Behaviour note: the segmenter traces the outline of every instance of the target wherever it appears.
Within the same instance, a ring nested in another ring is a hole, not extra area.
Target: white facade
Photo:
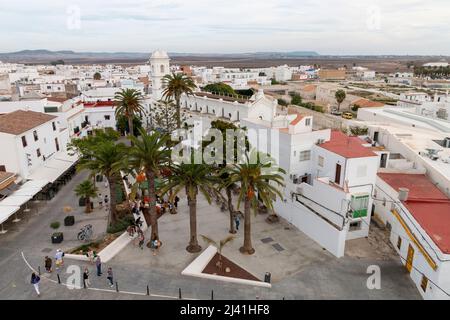
[[[150,73],[151,80],[151,84],[152,96],[155,101],[159,100],[162,98],[164,86],[163,79],[164,75],[170,74],[170,70],[169,63],[170,60],[166,52],[161,50],[156,50],[151,56],[149,61],[151,69],[151,75]]]

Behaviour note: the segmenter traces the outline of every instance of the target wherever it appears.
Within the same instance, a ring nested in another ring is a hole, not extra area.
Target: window
[[[60,150],[59,145],[58,139],[56,137],[55,140],[56,151],[59,151]]]
[[[105,115],[104,118],[106,120],[110,120],[110,115]]]
[[[320,156],[318,158],[318,165],[321,167],[325,166],[324,165],[324,157]]]
[[[305,124],[306,126],[310,126],[311,122],[311,119],[310,118],[306,118],[305,120]]]
[[[300,154],[300,161],[305,161],[310,160],[311,156],[311,151],[309,150],[305,150],[307,151],[301,151]]]
[[[164,65],[161,65],[160,68],[160,72],[162,73],[166,72],[164,70]]]
[[[33,132],[34,141],[38,141],[38,135],[36,130],[34,131]]]
[[[51,86],[47,86],[47,89],[51,89]]]
[[[356,222],[351,222],[349,226],[349,231],[356,231],[361,229],[362,225],[361,221],[354,221]]]
[[[397,247],[400,251],[401,250],[402,240],[400,236],[399,235],[397,242]]]
[[[23,147],[26,147],[27,145],[26,137],[24,136],[21,137]]]
[[[421,283],[421,287],[424,292],[426,292],[426,291],[428,284],[428,279],[424,274],[422,277]]]
[[[55,122],[52,122],[53,131],[56,131],[56,126]]]
[[[39,147],[37,150],[36,148],[36,152],[38,159],[41,155],[41,153]]]

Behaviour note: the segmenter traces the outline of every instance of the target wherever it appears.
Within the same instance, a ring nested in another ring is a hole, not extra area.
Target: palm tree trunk
[[[134,136],[133,118],[134,117],[130,116],[129,115],[128,120],[129,134],[130,136]]]
[[[148,213],[146,215],[144,212],[144,216],[146,220],[147,224],[151,226],[151,240],[159,239],[158,226],[157,216],[156,209],[156,201],[155,178],[155,174],[151,171],[146,171],[146,176],[148,181],[149,189],[149,196],[150,200]]]
[[[254,248],[252,247],[251,234],[251,217],[250,198],[249,200],[247,195],[245,198],[244,209],[244,243],[240,250],[241,253],[252,254],[255,252]]]
[[[234,221],[234,211],[232,201],[232,195],[231,188],[229,187],[226,188],[226,193],[228,202],[228,206],[230,218],[230,224],[229,233],[234,234],[236,233]]]
[[[110,223],[111,225],[116,223],[117,221],[117,213],[116,206],[117,202],[116,189],[116,178],[113,176],[107,176],[106,178],[109,184],[110,188]]]
[[[181,124],[180,109],[180,97],[178,96],[176,96],[176,114],[177,124],[177,128],[179,129],[181,128]]]
[[[193,199],[191,199],[187,191],[188,190],[186,190],[188,201],[190,217],[190,240],[189,244],[186,248],[187,251],[191,253],[196,253],[201,251],[201,247],[198,243],[197,236],[197,226],[196,211],[197,201],[196,196],[195,194]]]
[[[90,213],[92,211],[91,208],[91,204],[90,197],[86,197],[85,206],[85,213]]]

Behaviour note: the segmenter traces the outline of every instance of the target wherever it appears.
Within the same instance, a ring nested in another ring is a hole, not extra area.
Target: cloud
[[[106,0],[14,1],[0,0],[2,7],[0,14],[0,37],[2,41],[2,51],[42,48],[54,50],[68,49],[79,51],[135,51],[148,52],[160,46],[170,51],[195,52],[237,52],[291,50],[313,50],[325,54],[438,54],[450,55],[450,25],[448,21],[450,1],[446,0],[321,0],[245,0],[186,0]],[[74,9],[79,10],[79,28],[67,27],[74,18]]]

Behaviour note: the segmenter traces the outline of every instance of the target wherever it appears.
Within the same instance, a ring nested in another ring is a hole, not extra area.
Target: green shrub
[[[113,234],[116,233],[124,231],[135,221],[133,215],[128,215],[118,220],[114,225],[110,225],[107,229],[107,233]]]
[[[51,223],[50,226],[52,229],[58,229],[60,227],[60,223],[59,221],[55,221]]]
[[[297,105],[301,106],[302,102],[302,99],[300,95],[298,94],[294,94],[292,95],[291,104],[296,105]]]
[[[283,99],[279,98],[278,100],[278,104],[282,106],[286,106],[289,104]]]

